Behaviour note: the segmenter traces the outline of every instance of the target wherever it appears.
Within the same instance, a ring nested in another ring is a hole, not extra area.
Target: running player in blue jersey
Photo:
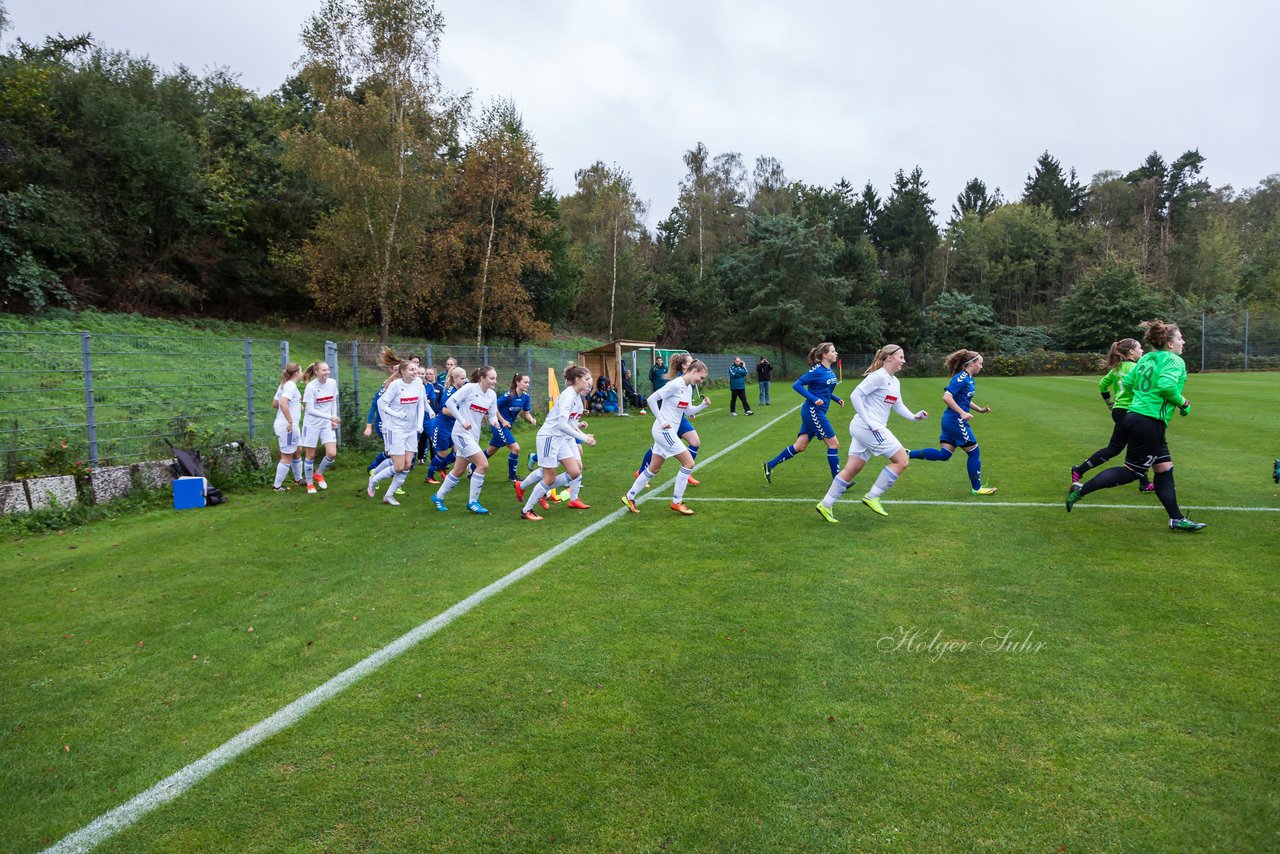
[[[967,453],[967,468],[973,495],[988,495],[996,493],[997,488],[983,485],[981,479],[981,458],[977,440],[969,424],[973,412],[990,413],[990,406],[976,406],[971,403],[975,393],[974,377],[983,369],[984,359],[980,353],[963,349],[949,354],[944,361],[944,369],[953,376],[942,396],[947,408],[941,418],[940,447],[908,451],[909,458],[936,461],[948,461],[958,446]]]
[[[456,460],[453,450],[452,434],[455,420],[451,414],[446,413],[447,402],[454,393],[467,383],[467,376],[464,368],[454,367],[446,377],[445,387],[439,398],[440,404],[436,410],[437,414],[431,423],[431,442],[434,450],[425,480],[426,484],[437,484],[443,481],[435,479],[435,472],[446,472]]]
[[[793,389],[807,400],[802,408],[800,429],[796,441],[763,465],[766,481],[771,483],[773,469],[806,449],[811,439],[820,439],[827,444],[827,459],[833,478],[840,471],[839,440],[827,416],[831,400],[842,406],[844,402],[834,394],[838,379],[831,367],[838,361],[839,355],[834,343],[823,342],[808,353],[809,370],[793,384]]]
[[[513,378],[509,387],[497,400],[498,411],[502,419],[513,426],[519,417],[536,426],[537,420],[531,413],[531,400],[528,392],[531,380],[527,374],[517,373]],[[508,479],[512,482],[519,482],[518,467],[521,450],[510,427],[491,427],[491,440],[485,451],[486,457],[492,457],[501,447],[508,448]]]
[[[677,430],[677,436],[688,445],[687,449],[692,459],[696,460],[700,447],[700,437],[687,416],[682,411]],[[687,367],[694,359],[689,353],[677,353],[672,356],[669,364],[669,368],[663,380],[664,384],[675,378],[683,375]],[[643,458],[641,467],[637,469],[634,476],[639,477],[640,473],[648,467],[653,458],[653,450],[651,446],[646,452]],[[697,479],[690,476],[687,485],[695,487],[701,485]],[[659,390],[662,386],[656,386],[654,390]]]

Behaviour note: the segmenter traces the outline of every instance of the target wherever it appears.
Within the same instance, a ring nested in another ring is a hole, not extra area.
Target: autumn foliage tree
[[[496,334],[519,342],[549,333],[547,325],[535,320],[531,296],[522,281],[529,272],[546,272],[549,268],[548,254],[540,242],[552,225],[538,200],[545,187],[545,167],[512,102],[497,102],[487,110],[479,122],[457,168],[452,172],[447,223],[439,242],[452,286],[442,293],[435,309],[467,320],[479,346]]]
[[[464,103],[444,96],[436,71],[443,20],[428,0],[326,0],[301,33],[305,49],[300,76],[320,106],[313,128],[291,132],[288,139],[288,162],[302,170],[328,193],[333,205],[302,249],[319,313],[348,320],[377,322],[384,342],[393,323],[409,318],[428,304],[439,281],[430,262],[431,222],[441,206],[440,189],[450,150],[454,151]]]

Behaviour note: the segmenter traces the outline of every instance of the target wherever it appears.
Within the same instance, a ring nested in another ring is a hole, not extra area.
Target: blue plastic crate
[[[178,477],[173,484],[173,505],[175,510],[202,508],[206,505],[205,494],[207,487],[207,479],[203,477]]]

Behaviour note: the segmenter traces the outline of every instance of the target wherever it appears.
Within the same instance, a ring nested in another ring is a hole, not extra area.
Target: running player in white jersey
[[[853,480],[873,455],[885,456],[890,460],[861,502],[877,513],[888,516],[879,499],[909,465],[908,452],[888,428],[890,409],[906,419],[917,421],[928,417],[927,411],[912,412],[901,399],[900,383],[896,375],[906,363],[904,349],[896,345],[886,345],[878,351],[863,380],[849,396],[856,413],[850,424],[851,441],[848,459],[842,470],[835,476],[825,497],[817,506],[818,513],[829,522],[837,522],[831,511],[839,497],[853,484]]]
[[[631,513],[639,513],[635,499],[660,470],[666,458],[673,457],[680,462],[681,468],[675,482],[671,509],[682,515],[693,515],[694,511],[684,505],[683,496],[694,467],[694,459],[689,449],[676,433],[683,417],[691,417],[710,405],[710,399],[705,397],[698,406],[691,406],[693,385],[703,382],[707,375],[707,367],[702,361],[694,359],[687,364],[682,375],[671,380],[648,397],[647,403],[655,419],[651,432],[653,437],[652,456],[650,463],[641,469],[632,487],[621,500]]]
[[[495,427],[511,427],[499,415],[494,391],[497,381],[495,368],[485,366],[473,372],[470,382],[464,385],[444,404],[442,413],[454,419],[451,438],[457,457],[452,470],[448,473],[432,501],[438,511],[447,511],[443,500],[460,481],[470,462],[475,467],[470,482],[470,492],[467,509],[476,514],[490,513],[478,501],[484,483],[489,461],[480,444],[482,423],[486,420]]]
[[[274,431],[277,437],[280,455],[273,487],[276,492],[288,491],[283,484],[293,468],[300,440],[301,394],[295,382],[301,374],[301,367],[295,363],[288,363],[282,372],[280,385],[275,393],[275,401],[277,410],[273,425]]]
[[[327,484],[323,474],[334,462],[336,455],[336,430],[340,422],[338,402],[338,383],[331,378],[329,365],[323,361],[310,364],[302,376],[307,383],[302,400],[306,407],[302,425],[301,444],[305,452],[304,470],[308,494],[315,494],[317,485],[322,489],[327,489]],[[314,462],[316,447],[324,445],[326,455],[317,467]]]
[[[590,509],[578,497],[582,479],[582,465],[576,442],[581,441],[589,445],[595,445],[595,437],[581,431],[578,420],[583,412],[582,394],[592,387],[592,378],[589,370],[581,366],[569,366],[564,373],[565,386],[537,433],[536,440],[538,462],[541,478],[533,484],[521,513],[521,519],[540,522],[543,518],[534,511],[533,507],[541,502],[545,508],[544,495],[554,487],[569,487],[571,497],[567,506],[574,509]],[[523,484],[516,484],[517,500],[525,498]],[[565,471],[557,477],[557,468],[562,466]]]
[[[367,489],[368,497],[374,497],[377,483],[391,476],[392,481],[383,498],[383,503],[398,507],[395,492],[403,483],[417,454],[418,436],[422,429],[424,411],[427,407],[425,387],[420,377],[417,365],[407,360],[399,363],[396,378],[390,382],[379,397],[377,403],[382,425],[386,453],[392,462],[392,470],[382,467],[369,478]]]

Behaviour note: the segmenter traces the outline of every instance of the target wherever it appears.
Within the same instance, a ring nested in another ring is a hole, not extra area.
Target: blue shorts
[[[679,436],[683,436],[690,432],[694,432],[695,428],[686,416],[682,415],[681,420],[676,435]]]
[[[501,426],[495,427],[491,424],[490,429],[491,435],[490,446],[499,448],[516,444],[516,441],[510,429]]]
[[[445,456],[453,448],[452,433],[452,427],[437,423],[432,426],[432,445],[438,455]]]
[[[941,428],[940,443],[947,444],[962,448],[970,447],[977,444],[977,439],[967,422],[962,420],[949,409],[941,418]]]
[[[802,411],[800,429],[797,435],[807,435],[813,438],[824,440],[834,438],[836,434],[824,410],[810,405],[804,407]]]

